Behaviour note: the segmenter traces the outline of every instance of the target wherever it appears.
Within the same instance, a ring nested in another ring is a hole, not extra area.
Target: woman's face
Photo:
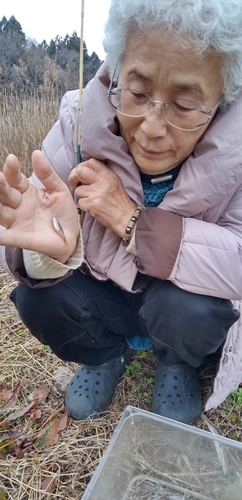
[[[154,30],[151,37],[145,34],[128,37],[126,50],[118,81],[118,87],[127,86],[132,89],[148,94],[152,99],[166,102],[172,99],[186,99],[200,102],[208,112],[213,108],[222,96],[223,82],[221,71],[223,60],[221,56],[213,54],[208,54],[200,59],[191,48],[185,50],[182,46],[181,39],[176,39],[169,34],[162,37]],[[187,158],[192,152],[197,142],[203,134],[210,123],[193,131],[185,131],[177,129],[168,124],[164,118],[162,105],[151,106],[147,114],[141,117],[133,118],[118,113],[118,118],[122,135],[127,143],[130,152],[142,172],[150,174],[158,174],[169,170]],[[206,122],[208,116],[201,113],[201,121]]]

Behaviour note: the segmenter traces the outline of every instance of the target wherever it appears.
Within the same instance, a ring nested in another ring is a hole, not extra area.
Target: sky
[[[64,38],[66,34],[71,35],[75,30],[80,37],[81,25],[81,0],[67,0],[66,2],[59,0],[41,0],[37,2],[33,0],[9,0],[6,2],[0,1],[0,20],[4,16],[8,19],[13,15],[21,25],[22,29],[26,36],[41,43],[44,39],[49,43],[51,39],[58,35]],[[111,0],[85,0],[84,7],[84,40],[86,43],[89,55],[94,51],[97,53],[100,59],[105,59],[105,54],[102,47],[102,42],[104,35],[104,25],[107,18]]]

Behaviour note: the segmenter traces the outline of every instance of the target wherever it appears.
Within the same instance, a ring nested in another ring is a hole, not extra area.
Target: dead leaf
[[[20,429],[18,432],[9,430],[9,431],[2,434],[0,444],[0,458],[4,458],[8,456],[12,456],[16,458],[16,459],[20,459],[24,457],[28,453],[33,450],[33,435],[25,436]]]
[[[0,428],[3,427],[3,428],[5,427],[11,422],[25,415],[29,410],[33,408],[36,403],[34,402],[31,403],[22,409],[21,409],[10,415],[4,420],[1,422],[0,423]]]
[[[47,492],[52,492],[55,486],[55,478],[53,477],[49,477],[44,479],[41,485],[41,490]],[[1,500],[1,497],[0,499]]]
[[[25,407],[17,411],[11,415],[8,416],[8,419],[11,420],[15,420],[21,417],[27,413],[28,413],[30,409],[32,409],[35,405],[36,404],[35,401],[29,404]]]
[[[36,409],[33,413],[33,418],[36,420],[40,419],[42,415],[42,413],[40,409]]]
[[[1,384],[0,387],[0,402],[4,401],[3,402],[5,403],[10,400],[13,395],[13,393],[9,386],[5,384]]]
[[[21,383],[22,382],[18,381],[14,389],[13,390],[11,398],[10,398],[5,406],[1,409],[0,413],[4,413],[12,408],[14,408],[13,407],[18,399],[19,396],[21,391]]]
[[[71,379],[74,375],[73,371],[67,366],[61,365],[55,370],[54,370],[53,374],[57,381],[65,387],[62,388],[65,388],[67,386]]]
[[[67,412],[66,412],[60,417],[55,416],[51,422],[51,420],[48,422],[48,426],[44,429],[41,435],[36,442],[35,445],[37,449],[41,450],[47,447],[49,447],[55,445],[58,441],[59,437],[59,433],[64,430],[67,424]]]
[[[32,393],[30,394],[29,399],[32,400],[37,401],[42,403],[45,402],[50,392],[50,388],[47,385],[43,385],[37,389]]]

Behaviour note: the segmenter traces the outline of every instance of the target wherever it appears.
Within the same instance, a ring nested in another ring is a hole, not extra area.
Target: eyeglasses
[[[109,102],[117,111],[117,112],[126,116],[139,118],[146,115],[150,111],[151,107],[161,105],[166,122],[175,128],[186,131],[194,131],[208,123],[218,107],[223,97],[223,95],[211,111],[206,111],[205,107],[200,103],[195,101],[177,98],[166,102],[152,99],[150,96],[142,92],[126,87],[121,88],[117,87],[112,88],[112,80],[108,92]],[[201,121],[201,114],[206,115],[207,119],[205,122]]]

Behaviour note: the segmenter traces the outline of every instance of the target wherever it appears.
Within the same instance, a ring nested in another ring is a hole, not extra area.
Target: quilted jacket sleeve
[[[168,279],[178,286],[190,292],[230,299],[242,299],[242,240],[241,235],[236,233],[236,227],[241,228],[242,224],[241,218],[242,212],[242,191],[228,205],[225,212],[217,223],[209,223],[202,220],[174,215],[173,228],[172,232],[164,224],[163,210],[157,209],[146,209],[140,218],[136,231],[137,266],[142,273],[162,279]],[[175,226],[179,227],[179,221],[183,220],[183,230],[181,236],[179,249],[174,259],[174,245],[171,236]],[[168,255],[170,255],[172,265],[168,268],[167,264]],[[236,198],[239,198],[240,210],[237,204],[235,208]],[[167,270],[171,270],[168,277]]]

